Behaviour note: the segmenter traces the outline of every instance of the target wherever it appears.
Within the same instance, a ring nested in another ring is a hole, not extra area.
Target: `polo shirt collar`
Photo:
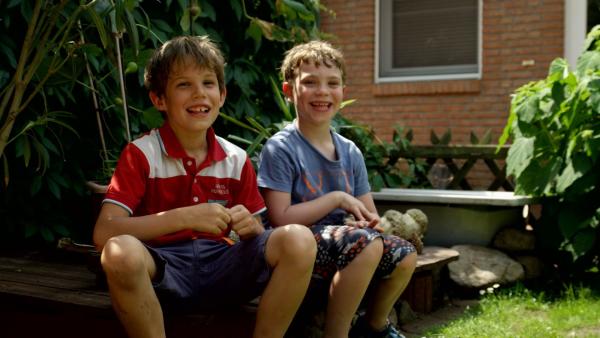
[[[161,140],[163,151],[167,156],[176,158],[187,159],[189,157],[181,145],[168,122],[165,122],[159,129],[159,136]],[[211,126],[207,131],[206,135],[208,148],[207,151],[207,156],[204,163],[218,162],[226,158],[227,156],[224,150],[221,146],[216,137],[216,134]]]

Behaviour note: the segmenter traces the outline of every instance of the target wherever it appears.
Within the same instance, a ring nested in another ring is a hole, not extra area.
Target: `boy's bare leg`
[[[372,242],[364,249],[343,269],[337,272],[334,276],[330,286],[325,328],[324,337],[330,338],[347,337],[349,332],[352,319],[367,289],[375,271],[381,259],[383,251],[383,244],[381,238]]]
[[[417,253],[414,252],[407,255],[396,267],[388,279],[381,279],[373,292],[372,296],[370,299],[365,318],[372,328],[376,329],[384,328],[387,324],[387,319],[392,308],[408,284],[416,266],[417,257]]]
[[[309,285],[316,256],[316,242],[310,229],[302,225],[289,225],[275,229],[267,241],[265,256],[268,264],[274,268],[269,282],[261,297],[258,309],[254,337],[283,337],[302,301]]]
[[[150,254],[140,241],[131,236],[123,235],[108,240],[102,252],[101,263],[106,274],[112,303],[116,313],[126,330],[129,337],[165,337],[165,333],[162,310],[151,283],[151,276],[155,275],[156,267]]]

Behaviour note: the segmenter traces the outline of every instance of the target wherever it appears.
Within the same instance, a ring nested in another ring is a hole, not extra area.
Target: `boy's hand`
[[[373,226],[379,223],[379,217],[369,211],[366,207],[363,202],[351,195],[343,192],[339,192],[341,195],[339,207],[350,213],[354,215],[356,221],[365,221],[370,222],[376,219],[378,221]]]
[[[186,208],[186,222],[190,224],[189,228],[196,231],[214,234],[218,234],[225,230],[231,221],[231,217],[226,208],[219,204],[215,203],[203,203]]]
[[[232,230],[237,233],[241,240],[245,240],[256,236],[264,232],[264,228],[250,212],[242,205],[237,205],[227,210],[231,220]]]
[[[378,215],[371,213],[371,219],[369,220],[356,221],[356,220],[346,222],[345,225],[354,226],[354,227],[363,228],[372,228],[381,233],[384,229],[379,226],[380,219]]]

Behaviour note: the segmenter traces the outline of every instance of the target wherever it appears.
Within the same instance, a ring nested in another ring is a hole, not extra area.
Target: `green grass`
[[[587,287],[569,287],[555,296],[550,296],[542,292],[531,291],[521,286],[517,286],[509,289],[484,295],[478,305],[467,309],[463,316],[443,326],[431,329],[423,335],[427,337],[521,337],[600,337],[600,295]]]

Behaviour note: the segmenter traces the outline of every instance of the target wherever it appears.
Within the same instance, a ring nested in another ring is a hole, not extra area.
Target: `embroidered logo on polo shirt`
[[[211,189],[211,193],[221,195],[229,195],[229,190],[226,185],[220,184],[215,184],[215,187]]]

